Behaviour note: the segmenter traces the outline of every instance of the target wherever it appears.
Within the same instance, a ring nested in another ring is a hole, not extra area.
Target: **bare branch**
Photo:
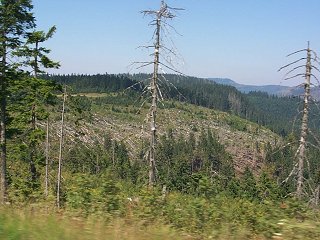
[[[315,79],[316,79],[319,84],[319,80],[314,74],[310,74],[310,76],[311,76]]]
[[[319,146],[320,146],[320,141],[312,131],[309,131],[309,132],[313,137],[316,141]]]
[[[320,72],[319,68],[318,68],[313,65],[312,64],[311,68],[317,70],[319,72]]]
[[[296,51],[287,55],[286,57],[288,57],[292,55],[296,54],[300,52],[306,51],[309,49],[303,49]]]
[[[175,11],[183,11],[186,9],[180,8],[175,8],[167,6],[167,8]]]
[[[286,73],[285,76],[286,76],[293,72],[297,69],[304,67],[305,69],[305,65],[301,65],[296,67],[295,67],[291,70]]]
[[[139,66],[135,69],[139,69],[153,64],[153,62],[145,62],[145,64],[142,63],[144,62],[139,62],[143,64]],[[137,63],[138,63],[138,62],[137,61]]]
[[[141,87],[142,81],[140,81],[130,86],[123,90],[123,92],[127,91],[125,90],[134,89],[132,88],[138,85],[140,85]]]
[[[294,166],[292,170],[286,179],[281,182],[281,184],[287,183],[289,179],[290,179],[292,175],[296,174],[298,163],[298,161]]]
[[[178,35],[181,36],[183,35],[179,33],[176,29],[177,28],[175,28],[171,25],[167,23],[165,23],[164,29],[167,25],[168,26]]]
[[[317,60],[320,59],[315,57],[310,59],[314,61],[312,62],[316,62],[319,66],[320,64],[320,62]]]
[[[180,74],[181,75],[185,76],[185,74],[183,74],[183,73],[179,71],[164,64],[160,62],[158,63],[169,69],[175,72],[176,73]]]
[[[296,63],[302,61],[300,60],[305,60],[308,58],[303,57],[305,58],[299,58],[301,59],[292,62],[278,69],[278,72],[285,68],[286,68]]]
[[[141,46],[137,47],[137,49],[142,48],[148,48],[146,49],[150,48],[154,48],[154,45],[149,45],[151,46]]]
[[[287,80],[295,78],[299,76],[306,76],[306,74],[297,74],[291,77],[286,78],[283,80]]]
[[[296,143],[298,142],[296,141],[292,141],[294,142],[290,142],[282,146],[280,147],[282,148],[276,149],[278,150],[271,153],[274,154],[280,151],[289,146],[291,146]]]
[[[178,94],[184,98],[186,101],[187,99],[178,89],[175,85],[166,79],[164,75],[161,75],[169,85],[173,87],[178,93]]]
[[[309,142],[306,144],[309,145],[312,147],[318,149],[316,150],[320,150],[320,147],[317,146]]]

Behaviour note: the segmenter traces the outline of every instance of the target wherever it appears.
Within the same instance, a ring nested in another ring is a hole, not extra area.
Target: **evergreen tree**
[[[246,166],[242,179],[241,187],[243,192],[243,197],[244,197],[252,201],[258,198],[258,191],[256,181],[253,174],[249,168],[247,167]]]
[[[42,120],[50,117],[44,106],[48,103],[52,97],[52,92],[57,86],[51,81],[38,79],[39,73],[44,73],[43,68],[59,68],[59,63],[52,61],[47,55],[51,51],[44,47],[40,46],[42,43],[51,38],[56,30],[56,26],[52,26],[46,34],[44,31],[34,31],[26,34],[26,44],[14,51],[15,55],[24,59],[23,65],[32,69],[32,76],[24,76],[24,80],[16,81],[14,83],[15,92],[19,93],[19,99],[14,99],[13,105],[17,107],[13,110],[18,110],[18,117],[22,112],[24,116],[23,120],[26,125],[26,131],[24,134],[27,138],[28,145],[31,181],[35,185],[38,176],[36,164],[37,160],[37,145],[43,141],[44,132],[36,128],[36,120]]]
[[[56,30],[55,25],[49,29],[47,33],[43,31],[34,31],[27,34],[27,42],[17,53],[18,56],[26,57],[26,60],[24,62],[25,65],[31,67],[33,73],[36,79],[40,75],[38,74],[45,73],[41,68],[59,68],[60,64],[51,60],[47,55],[51,50],[39,45],[52,37]]]
[[[23,39],[26,35],[27,31],[35,26],[33,14],[31,13],[32,7],[31,0],[22,0],[18,1],[14,0],[1,0],[0,5],[0,56],[1,60],[0,67],[0,138],[1,164],[1,190],[0,201],[3,203],[6,199],[7,182],[6,175],[6,163],[7,159],[6,154],[6,145],[7,135],[6,131],[7,125],[7,105],[8,87],[10,84],[10,80],[14,79],[17,65],[16,62],[12,64],[10,60],[12,51],[16,50],[23,44]]]
[[[30,77],[23,73],[20,77],[13,81],[9,89],[11,93],[8,101],[8,112],[11,117],[11,121],[8,126],[9,134],[15,134],[16,139],[27,144],[27,148],[26,150],[29,156],[28,159],[30,167],[31,182],[35,183],[39,174],[37,172],[37,165],[41,156],[39,155],[38,146],[43,142],[45,134],[43,130],[36,127],[36,121],[47,119],[49,114],[46,106],[55,102],[55,97],[52,92],[59,87],[54,82]]]

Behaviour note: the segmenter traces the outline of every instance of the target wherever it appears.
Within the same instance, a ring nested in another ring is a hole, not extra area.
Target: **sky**
[[[307,42],[310,41],[310,47],[320,55],[320,0],[167,0],[166,3],[171,7],[185,9],[176,13],[176,18],[167,22],[173,27],[167,27],[168,32],[162,32],[163,43],[176,52],[171,57],[176,69],[187,75],[206,78],[216,77],[232,79],[239,83],[257,85],[276,84],[293,86],[302,80],[298,79],[288,81],[284,79],[285,71],[280,72],[276,71],[284,65],[305,55],[286,57],[290,53],[307,47]],[[148,68],[138,68],[139,64],[132,63],[152,61],[151,50],[139,47],[152,44],[153,27],[148,24],[153,19],[140,13],[144,10],[158,10],[161,0],[33,0],[34,10],[38,30],[47,30],[54,25],[58,28],[53,38],[47,41],[44,46],[51,49],[50,58],[60,62],[61,68],[57,70],[50,70],[49,73],[62,74],[81,73],[85,74],[108,73],[124,73],[149,72]],[[171,72],[162,67],[163,72]]]

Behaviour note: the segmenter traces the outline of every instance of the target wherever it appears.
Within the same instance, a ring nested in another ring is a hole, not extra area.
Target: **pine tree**
[[[18,55],[26,57],[25,65],[30,66],[32,70],[34,77],[37,78],[40,73],[45,73],[42,68],[48,69],[46,68],[59,68],[60,64],[51,60],[47,55],[52,51],[39,45],[52,37],[56,30],[55,25],[49,29],[47,33],[43,31],[34,31],[27,34],[27,41],[25,45],[19,50]]]
[[[47,55],[51,50],[39,45],[52,37],[56,30],[55,25],[49,29],[47,33],[43,31],[34,31],[27,34],[27,42],[16,54],[27,59],[24,62],[27,67],[31,67],[34,78],[30,78],[31,83],[32,87],[29,92],[29,96],[31,108],[31,124],[30,151],[30,170],[33,182],[36,181],[37,173],[35,161],[36,150],[36,146],[38,139],[34,137],[38,131],[36,127],[37,114],[39,106],[48,101],[48,97],[50,97],[52,91],[56,87],[49,81],[45,81],[38,78],[39,74],[46,72],[41,68],[59,68],[60,64],[51,60]],[[48,149],[46,149],[46,171],[45,184],[46,188],[45,190],[46,196],[48,191]],[[49,114],[46,114],[46,118],[50,119],[49,118]]]
[[[10,84],[10,80],[13,80],[17,64],[10,62],[12,51],[16,50],[23,44],[23,39],[26,35],[27,31],[35,26],[33,14],[30,12],[33,7],[30,0],[22,0],[18,1],[14,0],[1,0],[0,5],[0,56],[1,60],[0,67],[0,139],[1,165],[1,187],[0,202],[3,203],[6,201],[7,184],[6,169],[7,154],[6,147],[7,135],[6,131],[7,125],[7,105],[8,87]]]

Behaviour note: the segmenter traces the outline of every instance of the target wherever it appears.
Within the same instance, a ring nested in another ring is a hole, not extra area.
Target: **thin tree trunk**
[[[7,188],[6,169],[6,100],[5,93],[1,98],[1,105],[0,134],[0,138],[1,158],[1,202],[2,204],[6,202],[7,192]],[[3,85],[4,85],[2,82],[2,87],[1,92],[5,92]]]
[[[32,183],[36,183],[35,182],[37,179],[37,172],[35,164],[36,146],[34,139],[31,139],[30,149],[30,170]],[[31,111],[31,128],[32,132],[34,132],[36,128],[36,113],[35,111],[36,105],[33,103]]]
[[[33,184],[35,182],[37,177],[37,173],[35,163],[34,161],[36,149],[36,145],[32,140],[30,147],[31,148],[30,155],[30,170]],[[32,131],[35,131],[36,127],[36,105],[35,101],[32,105],[31,114],[31,127]],[[34,57],[34,76],[37,80],[38,74],[38,54],[36,54]],[[39,43],[37,41],[35,49],[37,53],[38,52],[38,47]],[[36,97],[36,93],[34,96],[34,100]]]
[[[155,156],[156,134],[156,118],[158,94],[157,87],[158,87],[157,83],[158,77],[159,59],[160,41],[160,34],[161,20],[158,15],[157,21],[156,38],[155,46],[154,61],[154,68],[153,75],[151,83],[152,101],[152,103],[150,111],[150,117],[151,121],[150,125],[151,129],[150,148],[149,170],[149,186],[151,187],[154,185],[156,176],[155,170],[156,170]]]
[[[7,104],[6,99],[6,95],[7,95],[5,71],[6,63],[6,46],[4,42],[2,45],[3,54],[1,63],[2,65],[0,80],[1,87],[0,92],[1,90],[0,102],[1,106],[0,107],[0,140],[1,162],[1,173],[0,171],[1,177],[1,185],[0,187],[1,191],[0,198],[0,203],[4,204],[6,202],[7,194],[7,188],[6,167],[6,113],[6,108]]]
[[[100,171],[100,165],[99,161],[100,163],[99,159],[99,155],[97,153],[96,158],[96,172],[94,173],[98,174]]]
[[[304,101],[303,112],[301,128],[300,138],[298,152],[298,173],[297,185],[296,194],[298,199],[301,199],[303,194],[303,184],[304,176],[303,178],[304,167],[304,163],[306,152],[305,154],[306,146],[306,140],[308,132],[308,118],[309,110],[310,88],[311,66],[311,52],[308,45],[307,55],[306,72],[305,82]]]
[[[36,53],[37,53],[34,58],[34,65],[35,63],[34,68],[34,75],[36,79],[38,76],[39,69],[38,64],[38,57],[39,47],[39,43],[37,40],[35,44],[36,45],[35,48]]]
[[[318,206],[319,205],[320,195],[320,186],[319,184],[316,190],[315,197],[315,205]]]
[[[49,175],[49,115],[47,119],[46,130],[46,137],[45,154],[46,161],[45,164],[46,164],[45,171],[45,197],[48,197],[48,192],[49,178],[48,173]]]
[[[66,92],[66,85],[64,86],[63,99],[62,109],[61,120],[60,138],[59,157],[58,168],[57,187],[57,207],[60,208],[60,202],[61,186],[61,182],[62,164],[62,157],[63,143],[64,125],[64,114],[65,110]]]
[[[113,168],[115,165],[115,140],[112,140],[112,158]]]
[[[155,16],[155,20],[153,20],[151,24],[156,26],[154,37],[155,42],[153,46],[154,50],[153,74],[150,85],[151,95],[152,98],[150,111],[149,115],[150,119],[150,140],[149,163],[149,187],[151,187],[155,184],[156,176],[156,129],[157,131],[156,120],[157,108],[158,94],[161,95],[158,83],[158,76],[159,64],[160,64],[159,60],[160,54],[159,55],[160,47],[160,36],[161,24],[166,22],[162,22],[162,19],[171,19],[175,17],[175,15],[169,11],[172,10],[183,10],[181,9],[177,9],[168,7],[166,3],[162,0],[160,9],[156,11],[148,10],[143,12],[144,14],[153,15]],[[170,68],[170,66],[169,69],[174,70]]]

